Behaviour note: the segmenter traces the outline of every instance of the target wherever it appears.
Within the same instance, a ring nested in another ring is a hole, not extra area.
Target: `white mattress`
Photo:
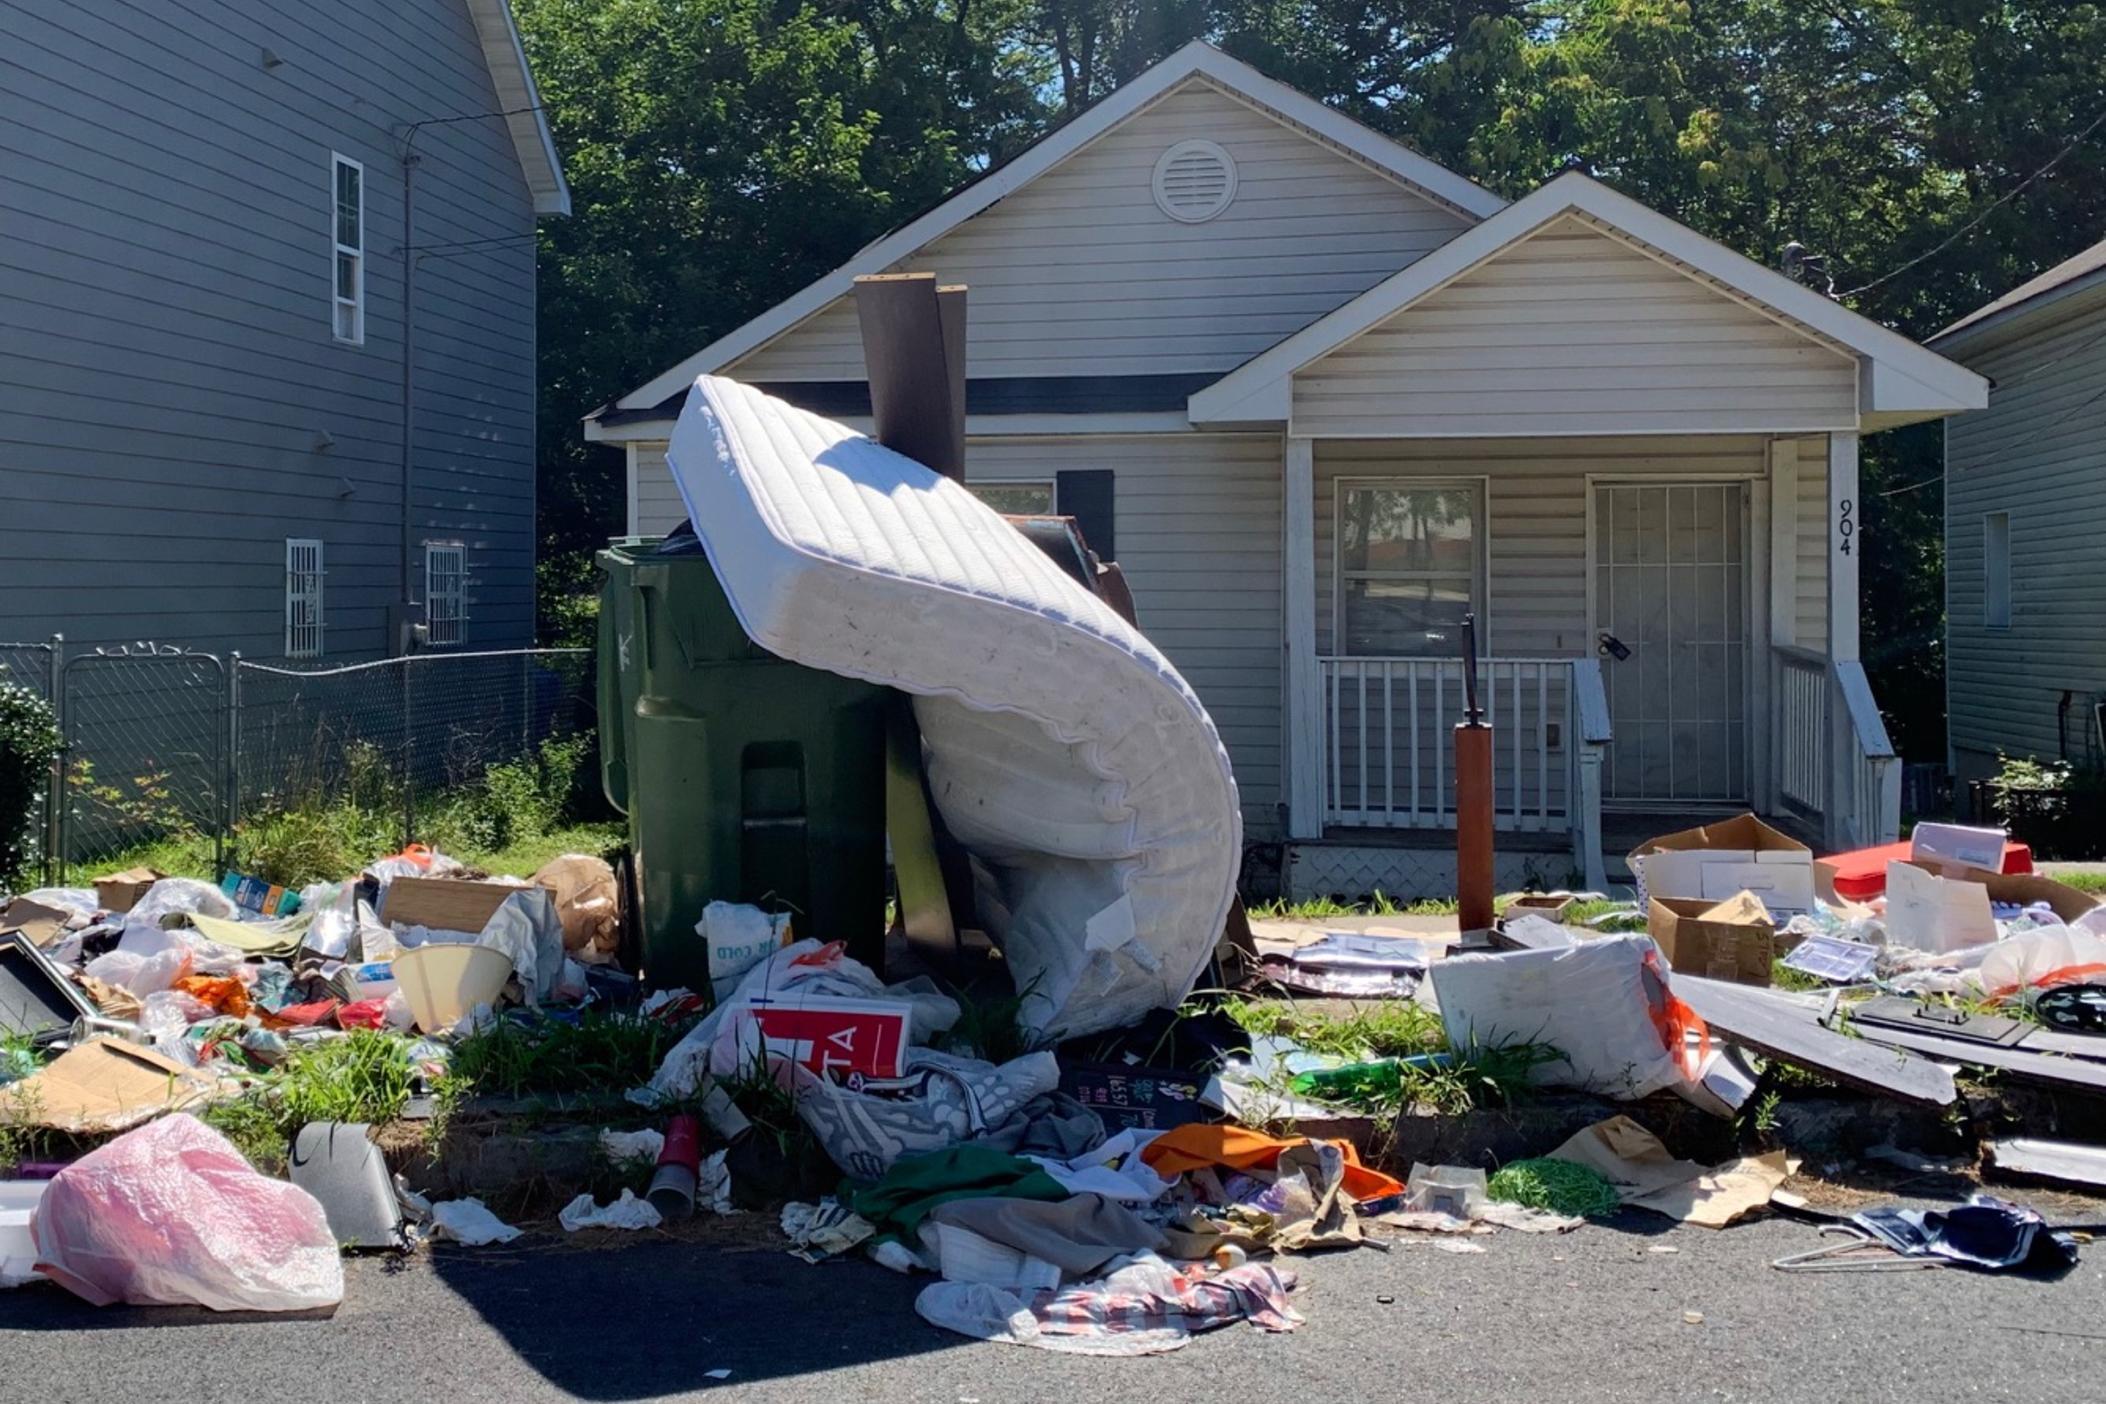
[[[1024,1021],[1035,1032],[1066,1037],[1119,1026],[1184,998],[1213,950],[1232,897],[1242,845],[1238,798],[1226,751],[1197,696],[1158,650],[961,486],[845,427],[724,378],[701,376],[688,397],[666,457],[696,530],[748,636],[782,658],[914,693],[932,790],[945,821],[994,883],[982,911],[1025,996]]]

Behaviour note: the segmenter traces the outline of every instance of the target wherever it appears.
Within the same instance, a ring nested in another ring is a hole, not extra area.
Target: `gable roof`
[[[571,214],[570,194],[547,118],[531,74],[508,0],[466,0],[506,123],[537,214]]]
[[[2106,284],[2106,239],[2101,241],[1967,315],[1930,338],[1927,345],[1954,344],[1973,340],[1998,325],[2003,325],[2092,286]]]
[[[996,203],[1189,80],[1199,77],[1474,220],[1503,210],[1505,202],[1492,192],[1200,41],[1194,40],[1050,133],[1010,161],[969,184],[930,211],[865,246],[846,263],[616,401],[610,410],[651,409],[684,392],[699,374],[716,371],[820,311],[851,291],[855,276],[883,271]]]
[[[1286,420],[1293,373],[1438,290],[1564,215],[1577,212],[1811,338],[1862,358],[1862,413],[1918,418],[1986,405],[1987,380],[1804,286],[1717,243],[1580,173],[1563,174],[1196,393],[1188,404],[1194,424]]]

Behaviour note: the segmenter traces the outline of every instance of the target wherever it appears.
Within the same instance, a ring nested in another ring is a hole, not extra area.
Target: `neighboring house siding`
[[[1220,730],[1234,767],[1250,837],[1274,836],[1281,793],[1281,442],[1276,435],[1173,434],[973,440],[968,443],[967,479],[1047,480],[1066,470],[1113,470],[1118,558],[1134,594],[1141,627],[1193,686]],[[660,535],[686,516],[664,467],[664,443],[639,443],[637,531]]]
[[[1294,432],[1330,436],[1390,433],[1471,436],[1620,432],[1738,433],[1855,427],[1857,374],[1855,361],[1621,240],[1568,216],[1513,246],[1296,374],[1293,393]]]
[[[1996,752],[2045,758],[2096,754],[2091,708],[2106,695],[2106,572],[2101,571],[2102,540],[2106,540],[2106,291],[2085,294],[2002,343],[1956,354],[1995,382],[1988,411],[1954,418],[1947,426],[1946,536],[1949,729],[1957,767],[1964,777],[1993,771]],[[1991,511],[2010,513],[2010,628],[1985,627],[1982,519]],[[2058,733],[2058,709],[2065,691],[2073,695],[2064,726]]]
[[[634,443],[631,447],[635,464],[635,495],[631,505],[630,529],[633,533],[650,536],[664,536],[688,517],[688,513],[667,468],[665,441]]]
[[[1227,371],[1454,237],[1469,221],[1196,79],[895,267],[968,285],[968,365],[971,376],[1134,375],[1183,370]],[[853,304],[844,298],[728,367],[725,373],[751,381],[859,380],[865,377]],[[1211,140],[1230,152],[1239,175],[1234,201],[1205,223],[1181,224],[1156,207],[1150,178],[1157,159],[1172,143],[1191,138]]]
[[[333,659],[379,654],[400,571],[401,131],[412,122],[493,112],[498,106],[473,24],[459,0],[350,0],[329,7],[270,0],[208,0],[184,10],[113,0],[61,6],[0,1],[9,55],[0,72],[0,496],[9,504],[9,549],[0,565],[0,638],[62,632],[82,643],[151,639],[273,657],[282,649],[285,537],[325,542],[327,655]],[[467,645],[526,643],[533,621],[534,268],[532,203],[501,119],[425,126],[416,137],[417,360],[413,570],[421,571],[426,538],[467,546]],[[331,151],[365,165],[365,344],[331,339]]]

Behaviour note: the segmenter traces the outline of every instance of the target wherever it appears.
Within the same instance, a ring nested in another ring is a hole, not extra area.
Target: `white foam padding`
[[[756,644],[799,663],[913,693],[931,789],[943,818],[993,883],[981,896],[982,915],[1026,997],[1023,1020],[1033,1032],[1066,1037],[1126,1025],[1152,1008],[1174,1006],[1188,993],[1221,934],[1240,862],[1241,824],[1235,780],[1214,724],[1190,687],[1156,648],[963,487],[859,433],[726,378],[701,376],[688,397],[666,457],[697,533],[743,627]]]

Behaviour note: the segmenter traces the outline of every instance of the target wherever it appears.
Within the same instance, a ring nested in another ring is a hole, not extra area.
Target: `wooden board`
[[[1863,1037],[1860,1041],[1929,1055],[1942,1061],[1999,1070],[2021,1079],[2106,1094],[2106,1063],[2033,1051],[2023,1047],[2007,1048],[1867,1025],[1853,1025]]]
[[[1822,1026],[1816,1012],[1747,987],[1708,979],[1676,975],[1671,987],[1709,1026],[1713,1036],[1792,1063],[1869,1092],[1926,1105],[1946,1106],[1958,1096],[1949,1072],[1933,1063],[1899,1050],[1838,1034]]]

